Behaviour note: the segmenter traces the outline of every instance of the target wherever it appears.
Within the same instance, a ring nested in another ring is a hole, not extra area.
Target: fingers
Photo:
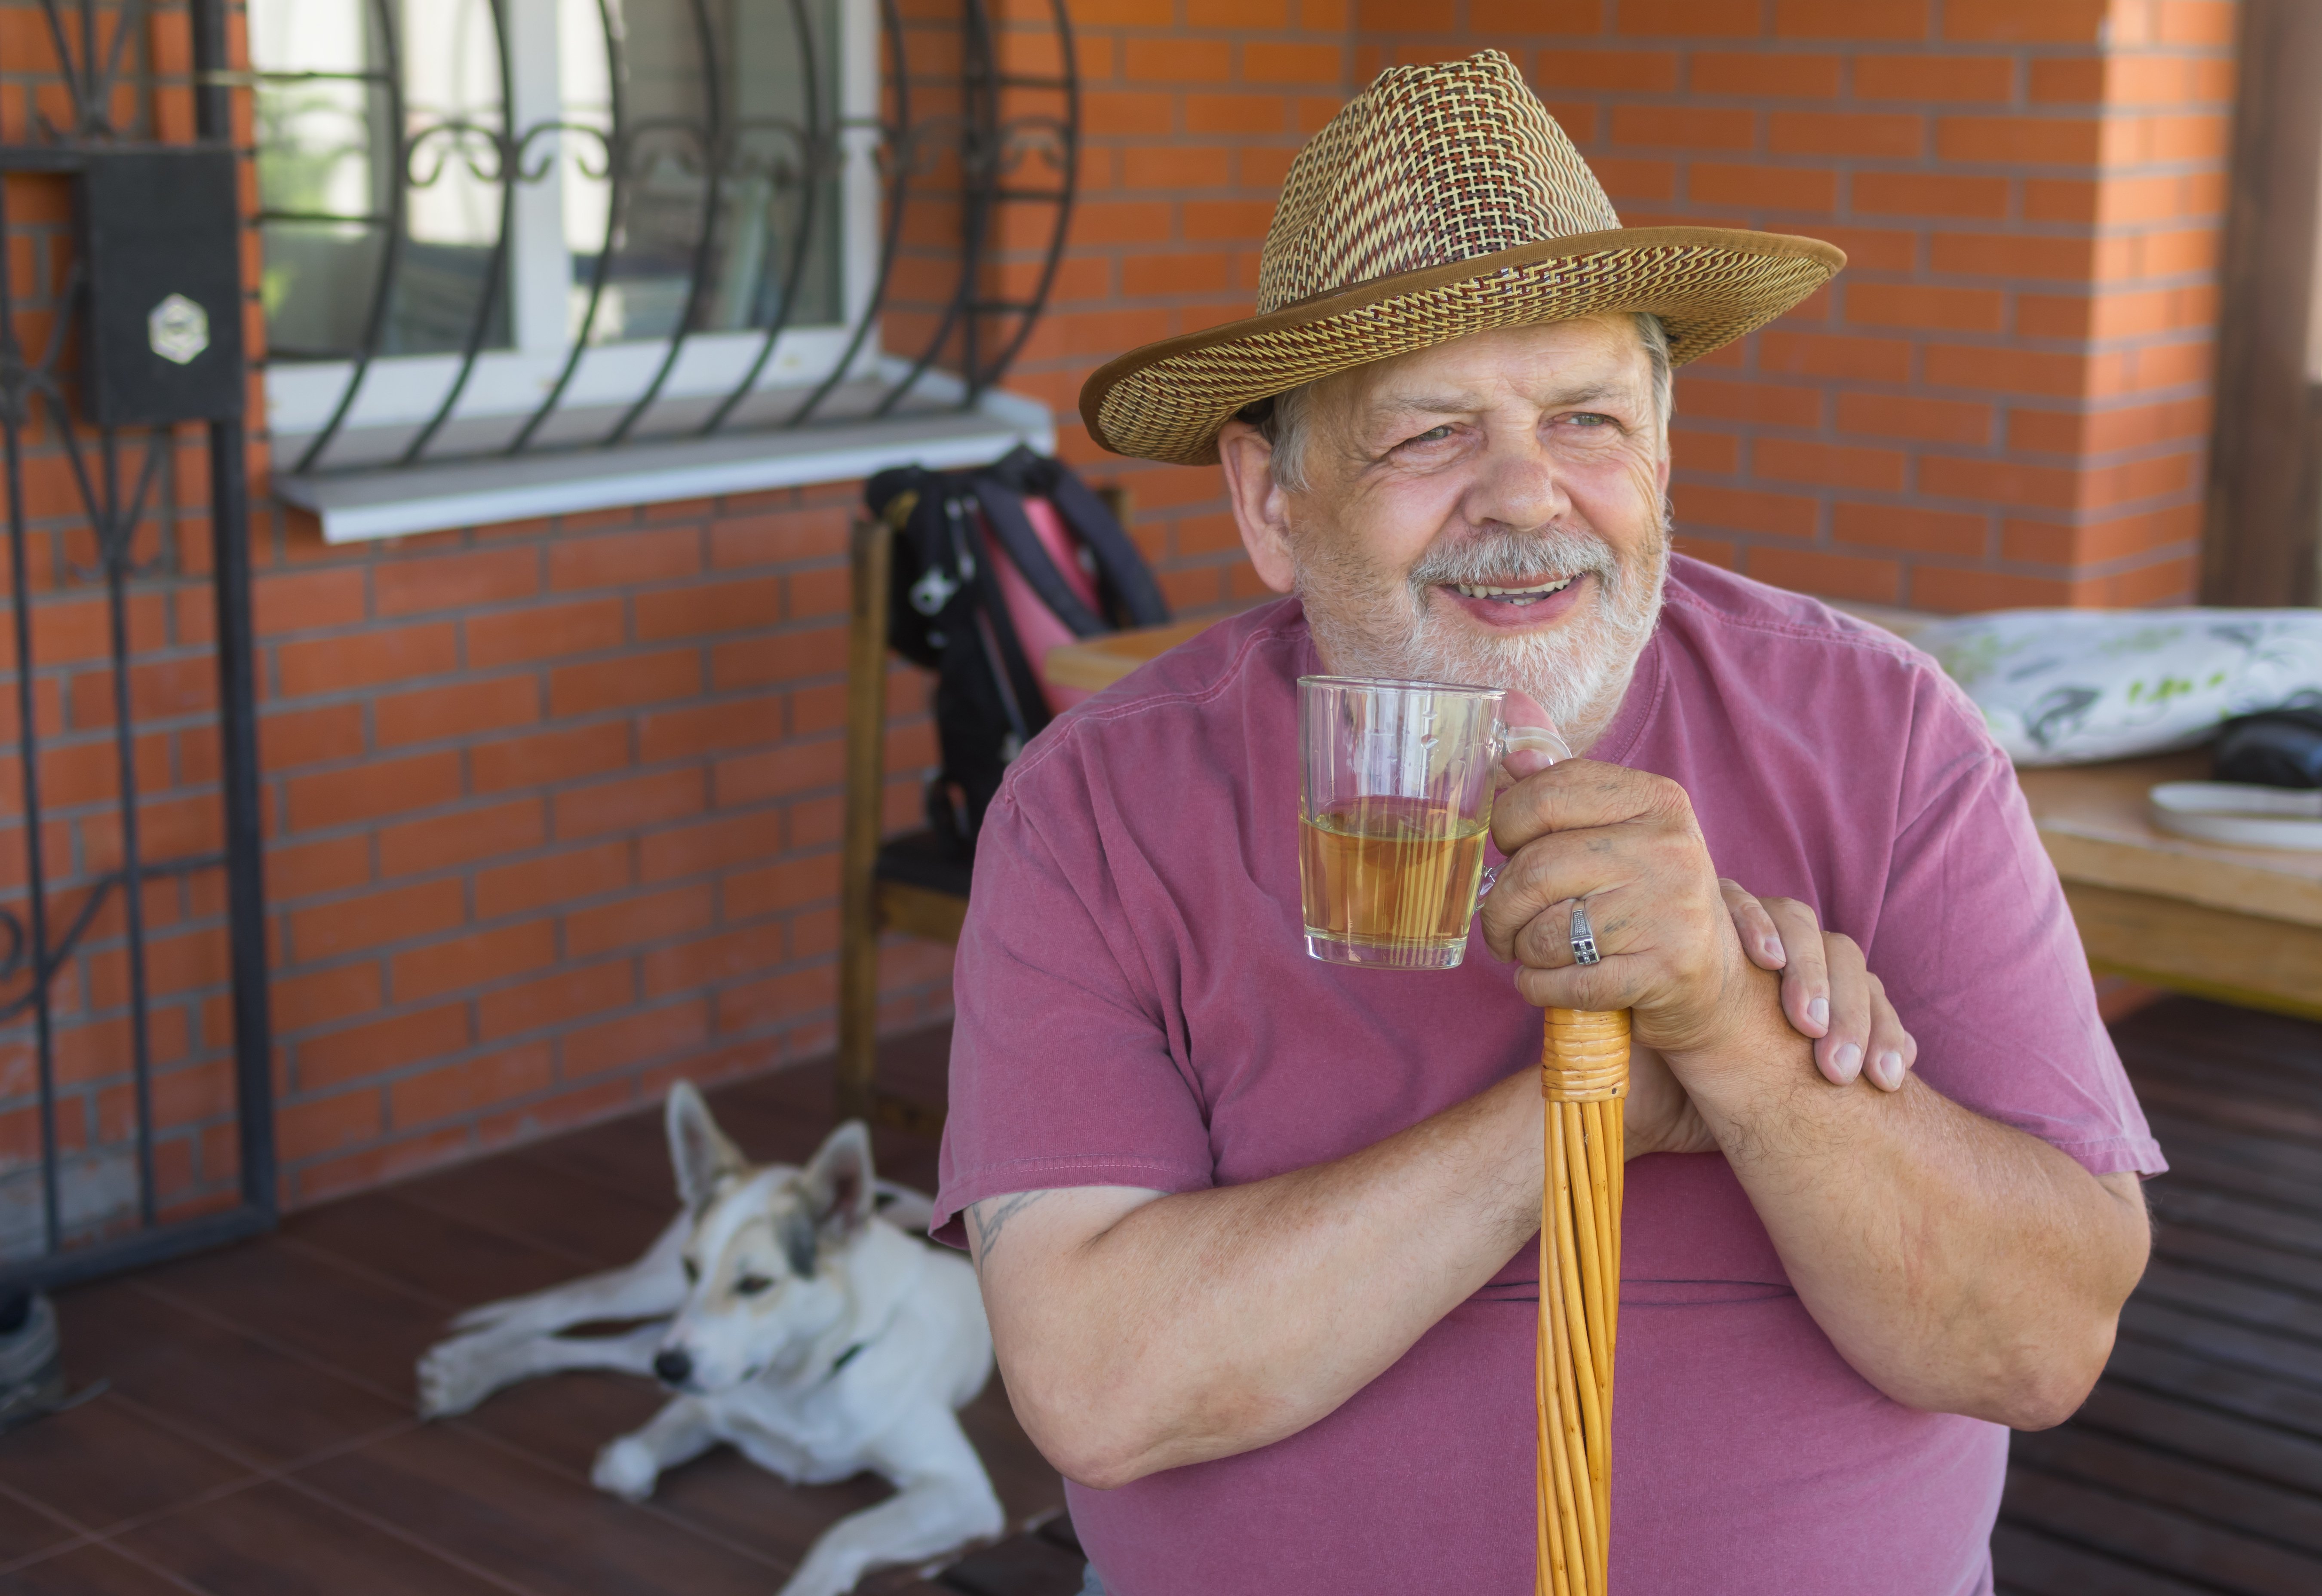
[[[1833,1084],[1849,1085],[1862,1074],[1867,1046],[1872,1038],[1872,982],[1859,945],[1851,938],[1835,933],[1819,937],[1828,966],[1830,1021],[1827,1031],[1815,1044],[1814,1051],[1818,1070]]]
[[[1513,857],[1524,844],[1546,834],[1616,825],[1639,819],[1673,820],[1681,816],[1690,819],[1690,805],[1680,786],[1664,778],[1612,764],[1571,758],[1519,781],[1495,800],[1492,833],[1503,853]]]
[[[1791,898],[1768,898],[1760,901],[1788,955],[1781,986],[1781,1004],[1791,1026],[1807,1037],[1826,1039],[1831,1032],[1833,1016],[1831,961],[1817,916],[1809,906]],[[1854,1037],[1858,1048],[1866,1036]]]
[[[1872,999],[1871,1035],[1866,1048],[1865,1075],[1883,1091],[1898,1090],[1916,1057],[1916,1041],[1905,1030],[1878,977],[1866,971]]]
[[[1774,971],[1783,969],[1786,959],[1784,942],[1760,900],[1730,879],[1719,878],[1718,887],[1747,956],[1762,970]]]

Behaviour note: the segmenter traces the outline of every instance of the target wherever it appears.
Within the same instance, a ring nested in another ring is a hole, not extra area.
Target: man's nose
[[[1467,494],[1464,508],[1471,524],[1495,524],[1519,530],[1531,530],[1553,521],[1569,507],[1569,496],[1548,451],[1537,446],[1500,446],[1495,440]]]
[[[654,1359],[653,1369],[657,1378],[670,1386],[681,1386],[690,1378],[693,1366],[690,1354],[682,1349],[672,1348],[660,1351]]]

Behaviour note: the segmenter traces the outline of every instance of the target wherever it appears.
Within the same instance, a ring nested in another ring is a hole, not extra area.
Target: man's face
[[[1266,479],[1264,439],[1239,423],[1220,439],[1246,543],[1268,585],[1300,594],[1322,660],[1332,672],[1481,683],[1522,689],[1583,740],[1602,730],[1654,625],[1667,562],[1665,439],[1653,399],[1650,362],[1632,319],[1625,315],[1481,333],[1333,377],[1317,388],[1307,432],[1304,492],[1287,494]]]

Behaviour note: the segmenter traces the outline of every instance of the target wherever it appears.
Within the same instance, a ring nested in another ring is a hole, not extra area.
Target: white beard
[[[1552,528],[1535,534],[1500,533],[1431,550],[1403,581],[1382,594],[1379,575],[1326,549],[1299,549],[1297,588],[1319,648],[1335,673],[1501,687],[1529,695],[1567,733],[1591,739],[1615,711],[1638,658],[1656,628],[1668,563],[1668,534],[1654,539],[1639,569],[1624,569],[1611,547],[1595,534]],[[1456,582],[1493,585],[1548,571],[1595,577],[1595,590],[1561,625],[1534,630],[1499,634],[1476,625],[1432,595],[1436,585]]]

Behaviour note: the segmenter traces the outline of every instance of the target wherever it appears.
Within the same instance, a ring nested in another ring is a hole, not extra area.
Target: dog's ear
[[[842,1237],[853,1236],[867,1224],[875,1209],[874,1179],[868,1128],[861,1120],[849,1120],[832,1132],[804,1172],[801,1182],[818,1232]]]
[[[690,1212],[698,1216],[714,1199],[720,1181],[745,1172],[748,1164],[740,1152],[718,1129],[699,1091],[689,1082],[681,1080],[672,1088],[666,1104],[665,1120],[671,1155],[681,1196]]]

